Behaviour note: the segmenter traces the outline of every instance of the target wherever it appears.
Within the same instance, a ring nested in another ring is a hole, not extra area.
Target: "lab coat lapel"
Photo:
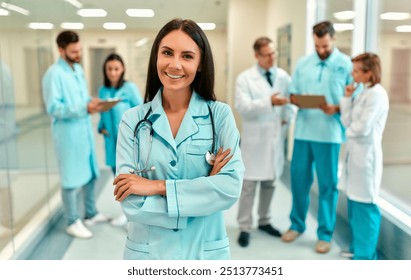
[[[189,107],[183,119],[176,137],[175,142],[177,147],[185,140],[199,131],[199,128],[195,120],[196,117],[204,116],[208,115],[208,111],[206,102],[197,94],[193,91],[189,106]]]

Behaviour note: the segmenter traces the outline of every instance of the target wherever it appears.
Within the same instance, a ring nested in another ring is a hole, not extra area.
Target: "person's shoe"
[[[346,258],[351,259],[354,257],[354,253],[350,252],[351,251],[346,251],[342,250],[339,255],[342,257]]]
[[[323,240],[319,240],[316,245],[315,250],[316,252],[321,254],[328,253],[330,251],[331,247],[331,243]]]
[[[277,237],[281,237],[281,233],[275,228],[272,225],[268,224],[266,225],[260,225],[259,224],[258,229],[263,231],[273,236]]]
[[[286,243],[294,241],[301,233],[297,231],[293,230],[289,229],[291,230],[289,230],[285,233],[282,235],[281,240],[284,242],[288,242]]]
[[[84,220],[84,224],[88,226],[93,226],[99,223],[102,223],[110,221],[110,219],[104,215],[100,213],[99,213],[94,216],[94,217],[87,219]]]
[[[246,232],[241,232],[238,239],[238,242],[241,247],[247,247],[249,244],[250,233]]]
[[[83,224],[80,219],[78,219],[72,224],[66,228],[66,232],[70,235],[74,237],[85,239],[91,238],[93,235]]]
[[[119,216],[111,221],[111,225],[117,227],[121,227],[126,225],[128,221],[127,220],[126,216],[123,214]]]

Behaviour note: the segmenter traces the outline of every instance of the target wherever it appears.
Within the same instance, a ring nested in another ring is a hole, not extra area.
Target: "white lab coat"
[[[349,97],[343,97],[340,103],[341,109],[341,120],[346,129],[347,142],[346,147],[345,163],[340,186],[350,200],[366,203],[376,203],[379,193],[382,176],[383,162],[382,147],[381,143],[389,108],[389,103],[388,96],[384,88],[379,83],[371,87],[365,87],[363,92],[353,99]]]
[[[275,92],[280,92],[279,96],[288,97],[289,93],[288,89],[291,81],[290,76],[283,70],[279,68],[273,68],[276,73],[272,88],[260,72],[258,64],[240,73],[236,81],[235,102],[235,107],[242,118],[241,147],[245,171],[244,179],[261,181],[264,180],[273,180],[280,177],[283,169],[284,161],[284,139],[281,124],[282,119],[291,120],[294,113],[292,108],[287,106],[272,106],[271,101],[271,95]]]

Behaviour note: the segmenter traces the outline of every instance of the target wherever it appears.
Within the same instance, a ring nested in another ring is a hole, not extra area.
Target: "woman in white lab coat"
[[[237,200],[240,195],[244,168],[239,147],[239,134],[229,105],[216,101],[214,93],[214,65],[210,46],[204,33],[194,21],[175,19],[166,24],[160,31],[154,41],[150,57],[145,98],[145,104],[130,109],[124,113],[120,124],[117,145],[117,176],[114,181],[116,199],[120,201],[129,223],[124,259],[230,259],[229,242],[225,227],[223,211],[231,207]],[[213,172],[219,160],[212,162],[208,151],[214,153],[221,147],[231,153],[217,173]]]
[[[376,54],[364,53],[352,59],[353,63],[353,77],[356,84],[363,84],[363,90],[353,97],[355,90],[354,85],[347,86],[345,96],[341,101],[340,107],[342,124],[346,127],[347,142],[346,147],[345,168],[343,174],[342,186],[348,198],[348,216],[352,234],[352,239],[350,250],[353,255],[353,259],[377,259],[377,246],[380,227],[381,214],[377,202],[382,178],[383,160],[382,147],[381,143],[389,108],[389,100],[385,89],[380,85],[381,75],[380,59]]]

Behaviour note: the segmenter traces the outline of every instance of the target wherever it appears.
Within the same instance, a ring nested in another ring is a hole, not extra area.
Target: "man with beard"
[[[92,238],[92,232],[85,227],[80,217],[77,200],[79,190],[84,191],[85,224],[91,226],[100,222],[105,222],[109,219],[97,211],[95,202],[94,185],[99,175],[99,169],[97,163],[93,130],[90,115],[99,112],[101,108],[100,100],[89,95],[83,70],[80,64],[82,49],[78,34],[72,31],[63,31],[57,37],[57,43],[60,57],[46,72],[43,78],[43,96],[46,109],[52,120],[51,124],[53,140],[56,152],[61,180],[63,205],[67,225],[66,232],[73,237],[84,238]]]
[[[282,235],[282,241],[287,242],[292,242],[305,231],[306,227],[305,221],[310,201],[309,196],[314,176],[314,169],[317,175],[319,194],[317,235],[318,239],[315,249],[317,253],[327,253],[331,247],[331,240],[335,225],[336,213],[336,207],[338,196],[337,186],[338,178],[337,174],[340,146],[345,140],[344,130],[340,121],[339,103],[345,92],[345,86],[351,83],[352,64],[349,57],[341,52],[334,46],[335,38],[335,31],[331,22],[325,21],[314,25],[313,34],[316,52],[308,55],[299,60],[292,78],[290,89],[290,94],[305,94],[324,95],[327,103],[316,109],[299,109],[297,116],[294,133],[295,137],[291,165],[291,177],[292,207],[290,217],[291,225],[288,231]],[[295,97],[291,96],[290,101],[298,106]]]

